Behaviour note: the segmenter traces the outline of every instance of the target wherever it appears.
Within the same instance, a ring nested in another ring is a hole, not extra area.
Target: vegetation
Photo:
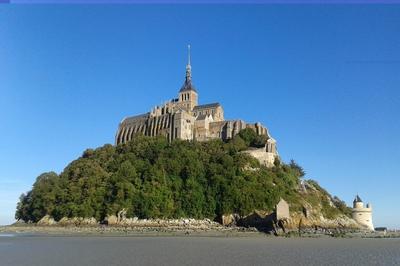
[[[318,193],[315,193],[307,195],[307,202],[320,203],[322,213],[325,218],[332,219],[336,217],[341,214],[351,217],[351,208],[347,207],[345,203],[336,196],[333,197],[314,180],[308,180],[307,182],[311,185],[316,189]]]
[[[299,205],[301,199],[297,191],[300,178],[304,173],[295,162],[287,165],[276,162],[274,167],[269,169],[260,165],[258,161],[250,156],[240,152],[252,145],[261,145],[260,139],[246,129],[227,143],[217,140],[206,142],[192,142],[177,140],[170,143],[163,137],[154,138],[138,136],[128,143],[116,146],[106,145],[100,148],[86,150],[81,157],[68,165],[60,175],[51,172],[40,175],[29,192],[22,195],[17,206],[16,219],[37,222],[47,214],[59,220],[63,217],[92,217],[102,221],[107,215],[114,215],[126,208],[128,217],[151,218],[176,218],[185,217],[214,219],[223,214],[230,213],[248,214],[256,209],[271,210],[281,197],[287,199],[291,203]]]
[[[254,130],[250,128],[247,128],[242,130],[239,132],[239,136],[243,141],[244,139],[245,144],[248,146],[259,148],[265,146],[265,145],[267,141],[267,136],[265,135],[258,135]]]

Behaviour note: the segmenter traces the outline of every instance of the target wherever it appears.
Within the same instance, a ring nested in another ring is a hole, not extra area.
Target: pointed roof
[[[360,195],[356,195],[356,196],[353,202],[363,202],[359,196]]]
[[[197,91],[191,81],[192,80],[188,80],[187,77],[184,83],[179,92],[191,91],[195,91],[197,94]]]
[[[192,85],[191,76],[191,62],[190,49],[190,45],[188,45],[188,62],[186,66],[186,74],[185,81],[179,92],[192,91],[190,90],[197,92],[193,84]]]

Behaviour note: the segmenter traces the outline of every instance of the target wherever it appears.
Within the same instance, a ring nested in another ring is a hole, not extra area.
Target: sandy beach
[[[400,239],[374,239],[314,238],[275,238],[258,236],[234,237],[171,237],[164,237],[138,236],[134,237],[108,236],[57,236],[0,234],[0,251],[1,265],[39,265],[43,266],[52,265],[183,265],[295,265],[400,265],[400,255],[399,251]]]

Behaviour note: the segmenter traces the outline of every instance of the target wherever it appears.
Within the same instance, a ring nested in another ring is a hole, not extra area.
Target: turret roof
[[[354,202],[363,202],[359,196],[357,194],[354,200]]]

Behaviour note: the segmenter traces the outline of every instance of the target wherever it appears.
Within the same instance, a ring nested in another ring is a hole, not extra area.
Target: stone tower
[[[368,229],[373,231],[374,229],[372,221],[372,207],[368,202],[365,208],[364,204],[359,196],[357,195],[354,200],[353,203],[352,218],[358,223],[364,227]]]
[[[192,111],[194,107],[198,105],[198,95],[196,90],[193,84],[192,85],[191,66],[190,45],[188,45],[188,62],[186,66],[186,74],[185,81],[181,89],[180,89],[178,98],[179,106],[183,109],[188,112]]]

